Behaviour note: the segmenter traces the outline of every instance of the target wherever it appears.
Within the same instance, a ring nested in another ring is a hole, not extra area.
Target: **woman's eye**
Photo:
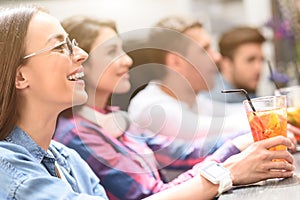
[[[115,55],[117,51],[117,49],[113,48],[115,49],[110,49],[108,52],[109,55]]]
[[[64,53],[66,48],[67,48],[66,45],[67,44],[62,44],[58,46],[53,49],[55,51],[59,52]]]

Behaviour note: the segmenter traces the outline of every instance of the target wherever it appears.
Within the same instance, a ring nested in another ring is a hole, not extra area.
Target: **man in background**
[[[207,93],[212,100],[230,103],[241,103],[246,97],[242,94],[236,93],[226,94],[222,94],[220,90],[243,88],[248,92],[251,98],[256,97],[256,91],[260,77],[264,61],[262,46],[266,39],[257,28],[247,27],[236,27],[224,33],[219,40],[219,49],[222,57],[219,61],[219,68],[221,75],[217,74],[214,88]]]

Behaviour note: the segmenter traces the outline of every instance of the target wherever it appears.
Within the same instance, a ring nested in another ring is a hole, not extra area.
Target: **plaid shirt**
[[[164,168],[168,170],[187,170],[192,168],[196,164],[203,161],[209,155],[215,152],[223,143],[223,141],[220,141],[214,144],[213,142],[206,145],[201,144],[201,141],[188,142],[183,140],[175,139],[161,135],[156,135],[153,137],[147,137],[147,133],[145,136],[142,133],[142,138],[144,138],[144,143],[146,143],[149,148],[151,148],[159,165],[160,168]],[[223,161],[228,157],[226,156],[219,161]],[[224,152],[225,154],[228,152]]]
[[[158,164],[151,149],[147,145],[144,140],[138,140],[128,136],[128,132],[116,139],[105,133],[105,131],[95,124],[85,119],[78,115],[74,115],[73,118],[68,119],[64,118],[59,119],[54,139],[76,150],[94,171],[97,176],[101,179],[101,183],[106,190],[109,199],[141,199],[150,195],[174,186],[186,181],[199,174],[199,169],[201,163],[197,164],[190,170],[182,174],[175,179],[168,183],[163,182],[159,172]],[[213,160],[218,162],[222,162],[231,155],[238,153],[239,151],[232,143],[227,142],[206,160]],[[160,158],[165,159],[168,157],[165,151]],[[197,158],[191,158],[193,163]],[[158,150],[155,154],[159,154]],[[202,158],[197,159],[202,161]],[[184,162],[189,162],[189,159]],[[174,158],[167,158],[172,160]]]

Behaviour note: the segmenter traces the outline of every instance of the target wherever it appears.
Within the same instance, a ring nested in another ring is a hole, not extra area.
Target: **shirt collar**
[[[23,147],[40,163],[45,156],[52,158],[54,157],[49,154],[37,144],[33,141],[31,137],[20,128],[16,126],[15,126],[11,133],[10,134],[5,140],[8,142],[13,143],[19,145]]]
[[[95,106],[94,107],[87,105],[83,105],[91,108],[92,108],[92,109],[97,111],[103,114],[106,114],[112,112],[118,111],[121,109],[117,106],[108,106],[108,105],[103,109],[99,108]]]

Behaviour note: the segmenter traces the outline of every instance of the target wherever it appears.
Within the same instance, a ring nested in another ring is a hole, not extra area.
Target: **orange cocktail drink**
[[[248,119],[254,140],[254,141],[258,141],[277,136],[281,135],[287,137],[287,115],[286,100],[286,96],[269,96],[267,97],[263,97],[251,99],[251,101],[256,111],[254,112],[250,106],[248,100],[244,100],[244,105],[246,109]],[[288,147],[281,145],[274,147],[270,148],[270,150],[286,150]]]

